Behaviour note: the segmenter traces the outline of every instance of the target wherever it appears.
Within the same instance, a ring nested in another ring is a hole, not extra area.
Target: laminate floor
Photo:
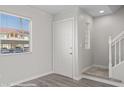
[[[49,74],[49,75],[39,78],[32,80],[19,84],[13,87],[114,87],[114,86],[99,82],[87,79],[84,78],[78,81],[72,79],[61,75],[55,74]]]

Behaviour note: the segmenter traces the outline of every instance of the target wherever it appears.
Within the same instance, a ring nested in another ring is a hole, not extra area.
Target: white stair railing
[[[122,53],[122,48],[123,48],[121,44],[122,44],[122,42],[124,39],[124,31],[122,32],[114,38],[112,39],[111,35],[110,37],[109,35],[109,76],[111,79],[112,73],[112,68],[115,67],[123,62],[124,62],[124,60],[122,60],[122,55],[121,51]]]

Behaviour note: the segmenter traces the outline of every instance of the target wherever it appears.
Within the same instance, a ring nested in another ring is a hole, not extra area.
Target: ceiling
[[[55,15],[60,12],[67,9],[75,7],[71,5],[33,5],[32,7],[38,8],[44,11],[53,15]]]
[[[123,6],[119,5],[78,5],[79,9],[80,8],[85,11],[89,14],[94,17],[105,15],[111,14],[115,12],[121,7]],[[32,7],[39,8],[41,10],[42,10],[52,15],[55,15],[60,12],[67,9],[77,7],[78,6],[73,5],[36,5]],[[100,10],[104,10],[104,13],[99,13]]]
[[[113,13],[117,11],[121,6],[119,5],[85,5],[87,6],[84,5],[82,6],[80,6],[80,8],[90,14],[90,15],[95,17],[104,15],[108,15]],[[105,12],[103,13],[99,13],[100,10],[101,12],[101,10]]]

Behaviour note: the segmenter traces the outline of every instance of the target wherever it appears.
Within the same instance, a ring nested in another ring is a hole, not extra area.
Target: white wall
[[[79,69],[79,74],[82,74],[82,71],[93,64],[92,53],[92,30],[93,20],[91,16],[90,16],[85,12],[81,10],[79,10],[78,23],[78,55]],[[91,49],[85,49],[84,45],[85,46],[84,40],[85,42],[85,31],[87,31],[87,27],[86,23],[89,23],[89,27],[91,34]]]
[[[106,16],[99,17],[94,19],[94,24],[93,39],[93,52],[94,64],[99,65],[106,67],[108,67],[109,62],[108,49],[108,39],[109,35],[112,35],[113,37],[120,33],[122,31],[124,31],[124,7],[123,7],[114,14]]]
[[[31,18],[33,23],[32,24],[32,35],[33,40],[32,41],[33,45],[32,49],[33,49],[32,53],[28,54],[15,55],[1,56],[0,57],[0,86],[1,84],[4,85],[9,84],[13,82],[22,80],[30,78],[36,76],[41,75],[45,73],[51,72],[52,70],[52,40],[51,23],[52,18],[50,15],[43,12],[37,9],[35,9],[29,6],[0,6],[0,10],[6,11],[12,13],[19,15],[25,16]]]

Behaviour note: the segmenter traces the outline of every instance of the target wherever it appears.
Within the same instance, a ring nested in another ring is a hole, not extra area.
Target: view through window
[[[23,53],[30,52],[30,42],[31,36],[30,38],[31,33],[30,24],[31,23],[30,19],[21,17],[14,15],[6,13],[0,12],[0,53],[3,54],[8,54],[19,53]]]

